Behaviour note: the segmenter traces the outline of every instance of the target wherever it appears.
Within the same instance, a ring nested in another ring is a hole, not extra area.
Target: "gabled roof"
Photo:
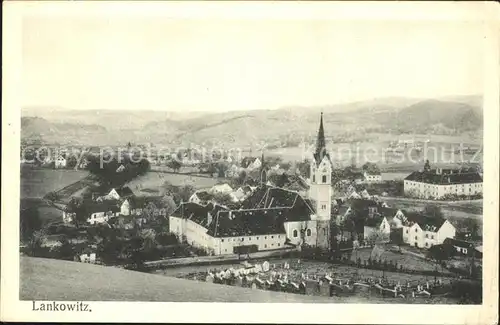
[[[427,183],[437,185],[447,185],[458,184],[475,183],[479,183],[483,181],[481,177],[478,172],[463,172],[460,170],[443,170],[439,175],[434,168],[433,170],[427,171],[415,171],[405,178],[405,180],[412,181]]]
[[[198,191],[194,193],[200,200],[205,201],[211,200],[213,197],[213,195],[206,191]]]
[[[463,248],[473,249],[475,246],[474,244],[466,241],[454,239],[455,238],[446,238],[443,243],[443,244],[447,244]]]
[[[384,219],[386,217],[382,215],[377,215],[370,218],[367,218],[364,225],[367,227],[379,227]]]
[[[129,187],[125,186],[120,188],[115,188],[115,190],[118,194],[120,197],[124,197],[133,196],[134,194],[132,190]]]
[[[120,210],[120,204],[118,201],[112,200],[104,200],[106,201],[98,202],[93,202],[89,204],[85,204],[85,211],[90,214],[92,213],[101,212],[108,212],[110,211],[115,212],[119,212]]]
[[[446,221],[446,218],[436,217],[432,217],[424,215],[419,212],[404,212],[406,219],[402,223],[407,226],[411,226],[416,223],[422,230],[427,231],[437,232]]]
[[[243,210],[219,211],[209,226],[208,234],[215,237],[228,237],[243,236],[285,233],[285,231],[283,223],[286,218],[285,214],[288,212],[288,209],[270,209],[268,210]]]

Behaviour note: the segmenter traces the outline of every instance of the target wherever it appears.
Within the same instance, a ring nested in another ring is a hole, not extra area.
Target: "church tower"
[[[318,133],[315,153],[314,154],[310,166],[310,179],[309,198],[313,201],[316,214],[317,226],[317,244],[320,248],[327,249],[329,248],[330,238],[330,227],[332,191],[331,181],[332,167],[332,163],[329,155],[326,150],[326,143],[324,134],[323,119],[323,113],[321,113],[320,123]]]

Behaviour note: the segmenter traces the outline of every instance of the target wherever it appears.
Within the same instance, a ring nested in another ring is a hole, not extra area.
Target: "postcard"
[[[499,15],[498,5],[493,2],[183,2],[167,1],[23,2],[4,2],[2,112],[2,212],[1,317],[8,321],[279,323],[494,324],[498,317]]]

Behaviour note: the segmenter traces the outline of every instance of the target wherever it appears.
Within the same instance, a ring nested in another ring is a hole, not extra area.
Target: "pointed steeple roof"
[[[317,165],[319,165],[325,156],[327,156],[329,160],[330,158],[326,150],[326,144],[324,132],[323,121],[323,112],[321,112],[320,123],[317,139],[316,145],[316,149],[314,154],[314,158]]]

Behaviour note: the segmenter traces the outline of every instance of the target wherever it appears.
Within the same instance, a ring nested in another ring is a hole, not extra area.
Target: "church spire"
[[[314,154],[314,157],[317,164],[319,164],[322,160],[327,154],[326,149],[326,144],[324,132],[323,121],[323,112],[321,112],[320,123],[317,139],[316,146],[316,150]]]

